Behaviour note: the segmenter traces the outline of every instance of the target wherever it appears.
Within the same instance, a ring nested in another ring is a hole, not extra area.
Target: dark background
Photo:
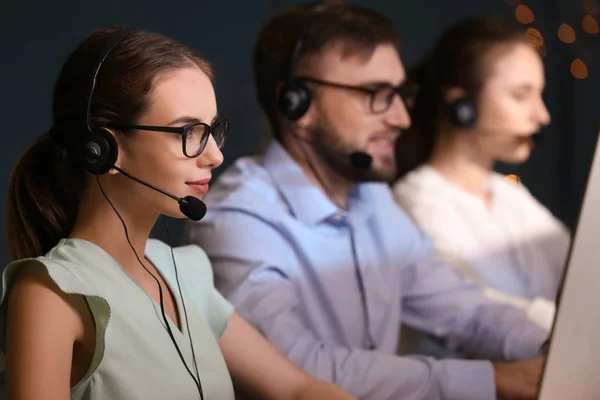
[[[272,12],[301,1],[235,0],[210,1],[109,0],[84,2],[67,0],[44,1],[38,0],[2,5],[0,9],[0,35],[2,55],[0,63],[0,106],[3,143],[0,147],[0,208],[4,210],[8,180],[13,166],[28,144],[51,125],[50,110],[53,83],[63,62],[78,42],[95,29],[116,24],[158,31],[171,36],[198,50],[213,63],[216,74],[216,88],[220,114],[230,118],[232,126],[224,152],[226,160],[216,175],[240,156],[257,153],[261,141],[268,133],[265,119],[255,100],[251,66],[252,46],[259,28]],[[539,0],[535,1],[501,0],[357,0],[343,2],[366,5],[387,15],[396,23],[404,38],[403,58],[407,66],[414,64],[426,51],[446,24],[460,18],[483,13],[515,19],[515,4],[522,2],[533,10],[536,20],[530,25],[540,31],[544,39],[547,88],[544,96],[553,119],[551,126],[544,130],[545,138],[544,146],[534,153],[530,161],[516,169],[512,167],[499,167],[504,172],[517,172],[532,193],[556,215],[571,227],[576,218],[597,136],[599,117],[597,98],[600,71],[595,58],[600,36],[586,34],[580,29],[585,5],[579,0]],[[589,75],[588,79],[575,79],[568,70],[574,58],[580,58],[588,65]],[[577,40],[569,45],[558,40],[557,32],[560,23],[567,23],[575,29]],[[0,266],[5,265],[8,260],[2,231],[0,251]],[[178,242],[180,222],[170,224],[173,242]],[[157,228],[155,235],[165,238]]]

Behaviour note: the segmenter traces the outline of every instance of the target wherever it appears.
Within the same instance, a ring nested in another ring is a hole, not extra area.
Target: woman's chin
[[[505,154],[504,156],[499,158],[499,161],[510,164],[520,164],[525,162],[529,160],[533,147],[533,146],[526,144],[520,146],[514,151],[509,154]]]

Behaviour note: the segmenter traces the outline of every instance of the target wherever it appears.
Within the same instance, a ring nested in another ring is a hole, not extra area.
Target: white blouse
[[[526,310],[530,319],[549,330],[554,319],[556,295],[562,276],[570,243],[570,234],[566,227],[558,220],[522,186],[508,180],[498,173],[491,173],[489,185],[491,200],[489,207],[480,199],[464,190],[447,179],[430,166],[424,165],[408,174],[394,185],[394,194],[397,201],[421,229],[434,239],[438,257],[485,287],[487,296],[500,302],[511,303]]]

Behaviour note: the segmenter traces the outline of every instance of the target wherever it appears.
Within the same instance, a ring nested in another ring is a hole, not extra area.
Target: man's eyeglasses
[[[332,82],[310,77],[299,77],[298,80],[335,88],[361,92],[370,96],[370,111],[374,114],[379,114],[385,112],[390,108],[395,96],[398,95],[406,103],[410,103],[412,92],[412,88],[408,85],[393,86],[389,85],[381,85],[377,87],[355,86]]]
[[[158,132],[175,133],[182,136],[182,146],[183,154],[189,158],[194,158],[200,155],[204,150],[211,134],[219,149],[223,146],[229,126],[228,120],[223,119],[216,122],[211,126],[205,123],[199,122],[179,127],[150,126],[122,124],[110,122],[105,125],[110,128],[130,130],[132,129]]]

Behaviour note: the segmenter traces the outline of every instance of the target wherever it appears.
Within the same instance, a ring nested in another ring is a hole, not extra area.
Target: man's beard
[[[396,172],[394,159],[390,160],[390,167],[385,170],[378,170],[372,167],[368,168],[363,168],[353,165],[350,160],[350,153],[357,151],[364,151],[359,148],[351,148],[341,143],[340,136],[330,124],[319,123],[311,128],[309,134],[310,141],[314,144],[313,148],[318,157],[322,160],[323,164],[345,180],[356,183],[365,182],[389,182],[394,179]]]

